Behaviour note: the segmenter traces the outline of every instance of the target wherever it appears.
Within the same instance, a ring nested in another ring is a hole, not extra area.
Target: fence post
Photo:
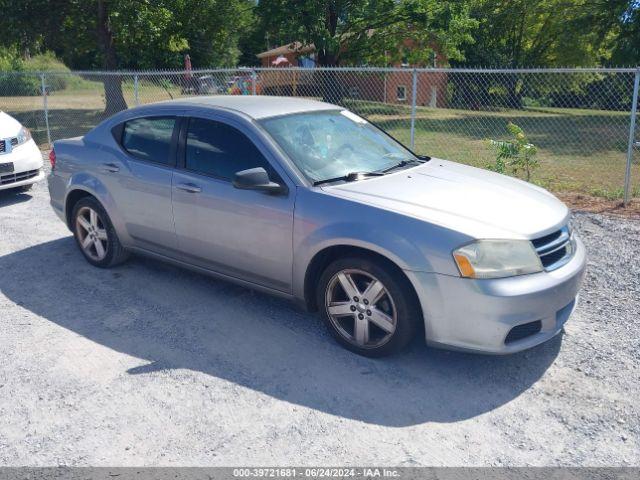
[[[256,88],[257,74],[255,70],[253,69],[251,70],[252,88],[252,95],[256,96]]]
[[[49,146],[51,147],[51,137],[49,124],[48,111],[48,96],[46,88],[45,74],[41,72],[41,90],[43,97],[43,102],[44,116],[47,134],[47,138]]]
[[[134,98],[135,106],[139,106],[139,89],[138,74],[134,74]]]
[[[635,134],[638,98],[638,93],[640,81],[640,67],[638,67],[635,72],[634,87],[632,101],[631,111],[630,128],[628,144],[627,159],[625,175],[624,194],[624,206],[626,206],[630,200],[631,192],[631,169],[635,140]]]
[[[417,71],[414,67],[412,75],[412,88],[411,113],[410,136],[410,147],[413,151],[415,143],[415,131],[416,109],[417,87]]]

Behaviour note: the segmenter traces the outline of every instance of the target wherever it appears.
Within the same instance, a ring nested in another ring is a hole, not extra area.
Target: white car
[[[0,190],[19,188],[25,190],[30,189],[33,184],[43,179],[44,175],[42,168],[43,164],[41,152],[33,140],[28,129],[24,127],[15,119],[9,115],[0,111]]]

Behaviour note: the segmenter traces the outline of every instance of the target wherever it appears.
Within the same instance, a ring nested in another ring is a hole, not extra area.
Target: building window
[[[398,101],[402,101],[406,100],[406,86],[404,85],[398,85],[397,88],[397,99]]]

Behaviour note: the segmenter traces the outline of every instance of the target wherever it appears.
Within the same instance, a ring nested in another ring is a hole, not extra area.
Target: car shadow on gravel
[[[221,385],[205,375],[219,378],[288,402],[342,417],[380,425],[399,427],[429,422],[455,422],[488,412],[510,401],[532,386],[544,373],[559,353],[561,336],[531,350],[510,356],[495,357],[434,350],[417,343],[404,354],[378,360],[365,359],[344,350],[333,342],[316,316],[302,311],[290,302],[147,259],[134,258],[121,267],[109,270],[97,269],[86,263],[69,236],[0,257],[0,290],[11,301],[49,321],[109,348],[140,359],[140,364],[126,371],[132,375],[155,375],[162,370],[183,369],[204,373],[194,381],[215,387]],[[165,378],[167,382],[179,381],[173,376]]]
[[[20,191],[18,192],[11,190],[4,190],[0,191],[0,208],[9,206],[21,203],[26,202],[32,199],[31,195]]]

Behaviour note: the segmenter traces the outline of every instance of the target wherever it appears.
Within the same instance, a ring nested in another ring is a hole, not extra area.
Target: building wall
[[[447,104],[447,74],[442,72],[418,72],[417,77],[416,104],[420,106],[430,106],[434,108],[444,108]],[[407,68],[406,72],[394,72],[387,74],[386,89],[386,103],[390,103],[411,105],[412,97],[412,70]],[[404,86],[405,95],[405,99],[398,98],[398,87]]]
[[[384,78],[385,74],[381,73],[373,72],[362,73],[349,71],[350,72],[336,72],[337,82],[343,89],[343,93],[346,97],[364,100],[380,102],[384,102]]]
[[[343,96],[366,100],[386,103],[411,105],[412,95],[412,68],[407,68],[403,71],[382,73],[335,72],[335,84],[340,86]],[[327,72],[322,72],[312,69],[296,72],[286,70],[278,71],[276,66],[275,70],[259,73],[259,81],[261,88],[266,94],[312,96],[320,95],[322,90],[322,76],[326,76]],[[420,106],[429,106],[435,108],[445,108],[447,104],[447,74],[443,72],[418,72],[417,80],[416,104]],[[297,66],[299,53],[293,52],[284,55],[292,66]],[[262,67],[273,67],[272,62],[279,56],[261,57]],[[404,87],[405,98],[398,98],[398,87]]]

